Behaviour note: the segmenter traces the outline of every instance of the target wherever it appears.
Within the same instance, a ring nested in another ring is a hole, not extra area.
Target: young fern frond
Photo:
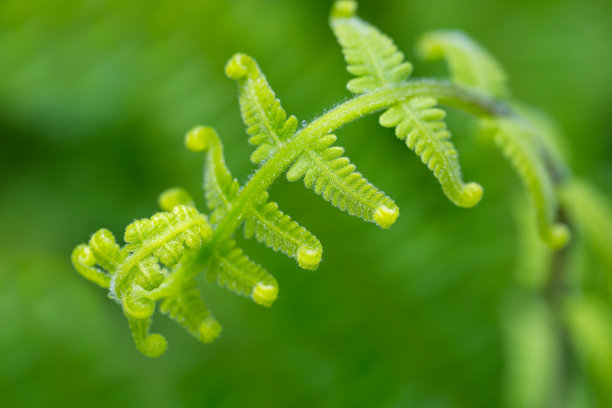
[[[126,246],[120,248],[111,232],[105,229],[98,230],[91,238],[88,245],[81,244],[73,251],[73,262],[77,270],[84,276],[100,286],[109,289],[110,295],[122,305],[124,313],[128,318],[137,348],[146,355],[153,356],[161,354],[165,349],[165,340],[160,335],[148,335],[148,330],[155,307],[155,302],[148,297],[148,292],[159,288],[172,273],[168,268],[174,268],[184,255],[199,249],[210,239],[212,232],[205,216],[197,212],[194,208],[183,205],[176,205],[171,212],[161,212],[148,219],[134,221],[126,229],[125,236]],[[165,196],[161,201],[166,204],[179,198],[176,191]]]
[[[237,81],[239,88],[241,113],[249,135],[249,143],[257,147],[251,156],[251,161],[256,164],[261,164],[293,135],[297,128],[297,120],[294,115],[288,118],[280,103],[257,64],[251,57],[243,54],[236,54],[231,58],[226,67],[227,76]]]
[[[161,309],[202,342],[210,342],[220,334],[221,327],[206,306],[194,277],[205,270],[207,278],[266,307],[271,306],[278,296],[278,282],[263,267],[250,260],[236,244],[233,234],[244,225],[244,235],[296,259],[301,268],[315,270],[321,261],[322,246],[316,237],[285,214],[269,199],[268,188],[285,173],[289,182],[303,179],[306,186],[338,208],[387,229],[397,220],[399,209],[393,201],[363,177],[335,143],[334,131],[346,124],[368,114],[383,112],[379,121],[382,126],[395,128],[396,135],[412,149],[431,170],[449,199],[460,207],[472,207],[481,199],[482,189],[477,183],[463,183],[456,149],[451,142],[440,104],[456,107],[479,116],[519,175],[535,205],[540,236],[550,247],[559,248],[569,240],[568,227],[557,223],[557,187],[571,177],[559,150],[555,148],[553,132],[545,122],[534,120],[531,126],[515,103],[498,102],[497,98],[506,95],[504,73],[487,52],[463,35],[452,32],[439,32],[426,36],[420,50],[428,57],[448,57],[456,84],[429,80],[408,80],[413,69],[389,37],[356,16],[356,1],[335,1],[331,16],[331,26],[343,49],[349,72],[357,77],[348,82],[347,88],[356,95],[297,130],[297,118],[287,115],[254,59],[244,54],[234,55],[226,66],[226,74],[237,82],[242,117],[255,150],[250,160],[260,166],[243,186],[234,178],[225,163],[221,139],[211,127],[197,126],[187,133],[185,142],[188,149],[205,154],[204,188],[211,224],[197,211],[190,194],[179,188],[167,190],[158,198],[162,213],[132,223],[126,228],[124,248],[119,247],[110,231],[103,229],[95,233],[89,242],[76,247],[71,258],[79,274],[108,290],[127,316],[137,348],[147,356],[159,356],[166,348],[165,338],[148,332],[156,302],[161,300]],[[563,195],[564,204],[600,208],[588,195],[569,184]],[[597,211],[589,210],[586,215],[576,210],[575,218],[590,217],[583,222],[590,234],[597,235],[596,226],[605,224]],[[598,241],[612,242],[609,234]],[[602,254],[610,246],[601,245]]]
[[[455,204],[462,207],[472,207],[477,204],[482,196],[482,187],[475,183],[464,184],[458,159],[458,154],[450,139],[450,135],[443,121],[444,113],[439,109],[430,109],[437,104],[434,98],[423,98],[401,102],[390,108],[380,118],[380,125],[387,127],[396,127],[396,134],[401,140],[405,139],[408,147],[413,150],[432,171],[440,183],[444,193]],[[406,80],[412,72],[412,65],[404,60],[404,55],[397,48],[391,39],[377,29],[356,16],[356,3],[352,1],[340,1],[335,3],[331,17],[331,26],[342,48],[348,66],[346,70],[358,77],[349,81],[347,88],[352,92],[357,94],[399,84]]]
[[[129,327],[131,331],[136,348],[143,354],[148,357],[160,357],[166,350],[167,346],[167,342],[165,338],[159,334],[150,334],[149,330],[152,322],[152,318],[136,319],[128,316]]]
[[[534,133],[527,123],[522,124],[513,118],[497,118],[482,121],[483,130],[493,137],[495,143],[512,165],[520,178],[534,205],[540,236],[552,249],[559,249],[566,245],[571,235],[566,225],[556,222],[557,212],[557,198],[554,183],[543,162],[538,155],[537,146]]]
[[[231,240],[226,240],[211,257],[210,264],[207,271],[207,278],[210,282],[215,281],[221,286],[225,286],[230,290],[240,295],[251,297],[256,303],[268,307],[276,300],[278,293],[278,284],[274,277],[268,273],[265,269],[248,258],[240,248],[236,247],[235,241]]]
[[[557,208],[554,174],[549,167],[554,167],[554,171],[565,173],[566,167],[554,142],[553,128],[541,117],[526,108],[521,109],[534,119],[535,125],[520,117],[507,117],[482,120],[482,127],[492,133],[496,144],[511,163],[530,195],[535,208],[541,237],[553,250],[565,246],[569,239],[569,231],[564,224],[555,224]],[[419,50],[422,56],[428,59],[446,59],[454,82],[497,96],[505,96],[509,93],[507,89],[506,75],[501,66],[484,48],[461,32],[447,31],[440,31],[426,34],[419,44]]]
[[[315,236],[279,210],[276,203],[268,201],[268,194],[264,193],[261,197],[257,199],[246,217],[244,233],[247,238],[255,237],[258,242],[263,243],[276,251],[280,251],[297,260],[300,267],[306,269],[315,270],[319,265],[322,254],[322,246]]]
[[[571,178],[571,172],[565,158],[569,154],[568,149],[565,145],[561,135],[561,131],[555,121],[545,113],[536,108],[524,103],[513,101],[511,104],[512,108],[522,116],[529,124],[534,131],[536,137],[535,141],[537,145],[536,149],[551,176],[557,184],[561,184],[567,179]]]
[[[487,50],[460,31],[441,30],[427,33],[422,37],[417,46],[417,50],[421,57],[427,60],[436,60],[444,58],[448,65],[454,82],[497,97],[503,97],[508,96],[507,75],[500,65]]]
[[[417,97],[389,109],[380,116],[379,123],[385,127],[395,127],[397,138],[405,141],[407,146],[415,152],[428,167],[439,181],[445,194],[457,205],[464,207],[471,207],[477,204],[482,195],[482,187],[475,183],[464,184],[461,177],[461,172],[458,162],[458,154],[450,140],[451,135],[443,120],[446,114],[443,110],[436,108],[437,102],[434,98],[426,97]]]
[[[187,329],[187,331],[203,343],[209,343],[215,340],[219,335],[221,331],[221,327],[218,321],[214,317],[205,304],[200,291],[195,280],[191,279],[182,285],[180,290],[164,299],[161,303],[160,308],[161,312],[166,314]]]
[[[186,147],[193,151],[206,151],[207,155],[204,172],[204,190],[208,208],[212,211],[211,220],[214,226],[223,216],[229,208],[230,204],[236,197],[240,188],[238,181],[232,176],[225,163],[223,152],[223,148],[218,135],[215,130],[209,127],[198,126],[188,132],[185,141]]]
[[[397,205],[388,197],[371,184],[359,173],[355,171],[355,167],[348,158],[343,156],[344,149],[336,146],[330,147],[336,140],[336,135],[325,135],[312,144],[296,161],[288,170],[286,176],[288,180],[292,182],[303,178],[305,186],[324,198],[338,208],[369,222],[375,222],[383,228],[389,228],[395,221],[400,212]]]
[[[563,204],[569,211],[569,215],[583,232],[587,239],[589,245],[593,247],[595,253],[607,271],[612,277],[612,209],[605,196],[592,185],[584,180],[578,179],[574,179],[569,181],[561,187],[561,200]]]

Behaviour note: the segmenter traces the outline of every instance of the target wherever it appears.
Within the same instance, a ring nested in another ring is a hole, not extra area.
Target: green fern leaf
[[[215,340],[219,335],[221,331],[221,326],[208,309],[203,300],[199,289],[195,280],[191,279],[182,286],[180,290],[163,300],[160,308],[162,312],[168,315],[184,327],[195,337],[204,343],[209,343]]]
[[[231,58],[226,67],[226,75],[238,82],[240,97],[239,97],[242,116],[244,122],[247,126],[247,132],[250,136],[249,143],[257,147],[251,156],[251,161],[256,164],[264,163],[269,156],[281,146],[294,134],[297,128],[297,120],[294,115],[288,118],[280,103],[257,64],[251,57],[243,54],[236,54]]]
[[[158,357],[164,353],[167,347],[167,341],[161,334],[149,334],[149,330],[151,323],[151,318],[141,319],[137,319],[130,317],[128,317],[129,326],[137,349],[146,356],[151,357]]]
[[[383,228],[389,228],[395,221],[400,213],[397,205],[388,197],[371,184],[359,173],[355,171],[355,166],[343,155],[344,149],[340,147],[330,147],[336,140],[335,135],[327,135],[322,137],[301,155],[287,172],[286,176],[289,181],[296,181],[303,177],[306,186],[341,210],[370,222],[375,222]]]
[[[408,145],[434,173],[447,197],[455,204],[462,207],[472,207],[478,203],[482,195],[482,187],[475,183],[463,184],[457,152],[450,140],[450,135],[443,121],[444,112],[439,109],[432,109],[436,102],[433,98],[417,98],[396,105],[387,110],[380,118],[381,125],[387,127],[397,127],[396,134],[401,139],[406,139]],[[332,9],[331,26],[343,50],[349,73],[358,77],[349,81],[347,88],[354,93],[361,93],[400,83],[410,76],[412,69],[411,63],[404,62],[404,56],[397,48],[391,39],[374,27],[355,16],[356,3],[351,1],[337,1]]]
[[[218,250],[213,254],[207,273],[207,278],[210,282],[215,281],[221,286],[224,286],[238,294],[251,297],[257,303],[267,307],[271,306],[276,299],[278,294],[278,285],[274,277],[267,272],[264,268],[249,259],[240,248],[237,248],[234,240],[228,240],[219,245]]]
[[[435,99],[427,97],[418,97],[392,107],[380,116],[379,123],[385,127],[395,127],[397,137],[401,140],[405,140],[407,146],[416,153],[439,181],[446,196],[457,205],[463,207],[472,207],[477,204],[482,196],[482,187],[476,183],[463,183],[458,159],[458,154],[450,139],[451,135],[444,122],[445,112],[435,107],[437,103]]]
[[[159,286],[164,280],[166,272],[160,267],[159,263],[169,267],[175,266],[186,252],[196,250],[209,240],[212,233],[205,216],[199,213],[192,207],[180,205],[175,207],[172,212],[166,212],[158,213],[149,219],[135,221],[127,227],[124,238],[127,244],[123,249],[130,253],[117,268],[116,273],[111,276],[111,294],[122,301],[126,315],[139,319],[149,318],[154,310],[154,302],[144,297],[147,290],[151,290]]]
[[[172,211],[172,209],[178,205],[182,205],[192,207],[196,207],[193,199],[189,193],[183,189],[178,187],[174,187],[166,190],[159,195],[158,200],[159,207],[164,211]]]
[[[555,223],[557,208],[557,200],[552,178],[545,168],[544,162],[538,154],[536,135],[527,123],[520,123],[517,118],[497,118],[495,119],[482,119],[482,126],[484,131],[493,136],[495,143],[509,161],[520,178],[534,205],[538,224],[539,233],[542,239],[553,249],[559,249],[566,245],[570,236],[569,228],[561,223]]]
[[[520,114],[527,121],[537,137],[534,141],[537,145],[537,150],[542,157],[547,167],[557,182],[560,182],[571,177],[571,172],[565,159],[571,153],[562,136],[562,132],[557,123],[545,113],[538,109],[523,103],[519,103],[513,100],[512,108]]]
[[[355,15],[357,4],[353,1],[337,1],[332,10],[330,24],[342,48],[348,66],[347,70],[352,74],[358,77],[349,81],[346,87],[352,92],[357,94],[383,87],[406,80],[412,72],[412,65],[404,60],[404,55],[397,48],[391,39],[382,33],[375,27],[360,19]]]
[[[256,202],[245,218],[245,234],[247,238],[255,237],[259,243],[263,243],[276,251],[280,251],[296,259],[303,269],[315,270],[321,261],[322,251],[321,244],[315,236],[278,209],[278,205],[274,202],[268,202],[268,194],[264,193]]]
[[[587,241],[603,264],[607,271],[612,272],[612,208],[609,204],[607,198],[591,184],[584,180],[574,179],[562,186],[560,194],[563,205],[570,213],[570,217],[575,220],[586,236]]]
[[[212,127],[197,126],[187,133],[186,140],[186,146],[193,151],[207,151],[207,155],[204,172],[204,189],[208,208],[212,211],[211,222],[215,225],[221,217],[226,213],[232,200],[236,197],[240,189],[240,186],[237,180],[233,178],[225,162],[223,152],[223,146],[217,133]]]
[[[94,283],[103,288],[110,288],[110,276],[106,273],[95,266],[97,262],[96,258],[88,245],[84,244],[80,244],[73,250],[71,258],[72,263],[77,271],[84,277]]]
[[[454,82],[464,85],[495,96],[508,96],[507,75],[501,66],[485,48],[460,31],[441,30],[428,33],[423,36],[419,42],[417,49],[422,58],[430,60],[446,59]]]

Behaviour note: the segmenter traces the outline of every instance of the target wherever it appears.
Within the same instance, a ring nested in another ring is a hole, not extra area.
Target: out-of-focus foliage
[[[343,59],[327,25],[328,1],[67,1],[6,0],[0,3],[0,300],[0,401],[3,406],[103,405],[108,406],[286,406],[497,407],[507,395],[507,330],[515,320],[507,320],[510,288],[515,287],[515,254],[522,244],[511,216],[514,201],[508,192],[521,187],[495,150],[461,138],[470,123],[451,111],[451,125],[465,171],[477,175],[486,192],[481,203],[470,211],[453,207],[442,195],[425,167],[370,117],[337,133],[363,173],[393,197],[403,211],[389,232],[341,214],[297,185],[281,182],[272,190],[281,207],[318,235],[327,252],[317,272],[302,271],[282,255],[248,242],[241,243],[255,260],[264,260],[276,274],[282,293],[272,309],[265,309],[206,284],[204,290],[224,324],[224,334],[214,343],[203,347],[165,318],[157,319],[154,326],[167,333],[173,352],[152,361],[135,352],[125,323],[113,304],[71,269],[69,256],[72,247],[102,225],[119,234],[128,222],[154,212],[157,192],[178,183],[194,194],[201,190],[201,160],[183,151],[182,134],[196,123],[212,123],[223,135],[230,169],[243,181],[251,170],[233,82],[223,77],[224,62],[237,50],[257,57],[286,109],[308,119],[346,95]],[[408,52],[421,32],[434,28],[464,30],[494,53],[508,70],[515,95],[558,118],[566,133],[575,171],[608,192],[612,190],[612,124],[607,113],[612,102],[611,64],[612,4],[606,1],[417,1],[361,2],[361,14],[390,34]],[[609,308],[609,299],[568,305],[568,321],[584,328],[585,377],[574,385],[576,406],[599,406],[610,398],[607,388],[592,378],[609,368],[593,363],[589,334],[609,331],[597,323]],[[573,260],[596,288],[598,269],[589,255]],[[441,73],[441,66],[419,63],[414,71],[417,76]],[[338,238],[337,230],[352,238],[349,246]],[[544,315],[531,315],[525,322],[531,325]],[[202,196],[195,202],[204,209]]]

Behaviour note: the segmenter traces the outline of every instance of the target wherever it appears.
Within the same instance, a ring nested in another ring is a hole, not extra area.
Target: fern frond
[[[487,50],[464,33],[460,31],[442,30],[426,33],[418,43],[417,50],[421,57],[428,60],[436,60],[444,58],[448,65],[453,81],[458,84],[470,87],[495,96],[508,96],[507,75],[501,66]]]
[[[196,208],[180,205],[169,212],[158,213],[149,219],[136,220],[126,228],[124,238],[126,242],[124,249],[128,251],[129,255],[117,268],[116,272],[111,279],[111,294],[122,300],[124,311],[128,316],[139,319],[148,318],[154,312],[154,303],[144,296],[144,291],[156,288],[163,282],[165,275],[164,271],[160,268],[159,263],[169,267],[175,266],[187,250],[193,251],[199,248],[210,239],[212,232],[205,216],[198,213]]]
[[[405,140],[407,146],[416,153],[439,181],[445,195],[455,204],[462,207],[472,207],[480,201],[483,191],[480,185],[472,182],[464,184],[458,159],[458,153],[450,140],[451,136],[443,120],[446,115],[444,111],[435,107],[438,101],[429,97],[418,97],[392,107],[380,116],[379,123],[385,127],[395,127],[395,133],[400,140]]]
[[[409,62],[405,62],[403,53],[399,51],[391,39],[373,26],[356,16],[357,3],[353,1],[337,1],[332,8],[330,23],[333,31],[343,49],[343,54],[348,65],[347,70],[358,78],[350,80],[347,85],[348,90],[357,94],[362,93],[404,81],[412,74],[412,66]]]
[[[167,341],[161,334],[149,334],[149,330],[151,323],[151,318],[141,319],[136,319],[128,316],[129,327],[132,333],[133,339],[136,347],[140,352],[149,357],[158,357],[164,353],[167,347]]]
[[[221,286],[225,286],[230,290],[241,295],[250,297],[258,304],[268,307],[276,300],[278,293],[278,285],[274,277],[267,272],[264,268],[249,259],[240,248],[236,247],[236,242],[232,240],[228,240],[220,244],[216,252],[212,255],[209,267],[207,273],[207,278],[210,282],[215,281]]]
[[[518,118],[497,118],[495,119],[483,119],[482,126],[484,131],[493,136],[495,143],[509,161],[521,180],[530,197],[535,209],[539,232],[542,239],[553,249],[559,249],[566,245],[571,235],[567,226],[561,223],[556,223],[557,209],[557,197],[550,174],[546,170],[544,161],[539,157],[534,131],[526,124],[518,122]]]
[[[433,172],[440,183],[445,194],[452,202],[461,207],[472,207],[478,203],[482,195],[482,187],[475,183],[463,184],[457,152],[450,140],[450,135],[443,121],[445,114],[441,109],[431,109],[438,103],[432,98],[415,98],[405,102],[401,102],[390,108],[380,117],[380,124],[385,127],[396,127],[396,135],[402,140],[406,139],[407,144]],[[352,1],[337,1],[332,9],[331,26],[342,48],[348,66],[346,70],[358,77],[349,81],[347,88],[354,93],[361,93],[400,83],[408,78],[412,71],[412,65],[404,60],[404,55],[397,48],[391,39],[373,26],[361,20],[355,15],[356,3]]]
[[[389,228],[395,221],[400,213],[396,204],[388,197],[367,181],[360,173],[355,171],[355,166],[351,164],[348,158],[343,156],[344,149],[336,146],[330,147],[336,140],[336,135],[327,135],[322,137],[304,151],[288,171],[286,175],[287,179],[292,182],[303,178],[305,186],[324,198],[338,208],[352,215],[357,216],[369,222],[375,222],[383,228]]]
[[[244,234],[248,238],[255,237],[258,242],[263,243],[276,251],[280,251],[297,260],[301,268],[315,270],[320,262],[322,254],[322,247],[319,241],[314,235],[294,221],[287,215],[278,209],[278,204],[268,201],[268,194],[264,193],[255,203],[245,218]]]
[[[215,340],[219,335],[221,331],[221,326],[206,306],[200,292],[194,279],[191,279],[181,286],[180,290],[163,300],[160,306],[161,311],[169,316],[183,326],[195,337],[203,343],[209,343]]]
[[[188,132],[186,138],[186,146],[191,150],[196,152],[203,151],[207,151],[207,155],[204,172],[204,189],[208,208],[213,212],[211,216],[211,222],[215,225],[228,209],[231,202],[235,198],[238,193],[240,186],[237,180],[233,178],[225,162],[223,152],[223,146],[217,133],[212,127],[197,126]]]
[[[89,246],[85,244],[80,244],[73,250],[71,258],[72,263],[77,271],[84,277],[94,283],[103,288],[109,288],[110,284],[110,276],[106,273],[95,266],[97,261]]]
[[[609,204],[606,197],[592,185],[585,180],[577,179],[572,179],[561,187],[560,196],[564,207],[568,209],[570,217],[576,221],[578,225],[585,233],[587,242],[592,246],[596,254],[607,270],[612,274],[612,208]]]
[[[239,88],[241,113],[249,135],[249,143],[257,147],[251,156],[251,161],[256,164],[264,163],[269,156],[281,146],[296,132],[298,122],[295,116],[288,117],[260,69],[254,59],[244,54],[236,54],[231,58],[226,67],[226,73],[228,77],[237,81]]]
[[[172,211],[172,209],[178,205],[182,205],[191,207],[195,207],[194,201],[190,194],[185,190],[179,187],[175,187],[166,190],[161,193],[158,198],[158,203],[160,208],[164,211]]]
[[[532,293],[537,293],[545,290],[546,284],[550,278],[552,259],[553,253],[548,245],[544,243],[540,236],[537,224],[533,222],[533,211],[529,203],[524,200],[517,199],[513,206],[514,219],[516,219],[518,232],[517,255],[514,269],[516,280],[522,290]]]
[[[557,123],[545,113],[538,109],[527,104],[513,101],[511,105],[513,109],[519,113],[529,124],[537,136],[535,140],[538,153],[543,159],[545,164],[555,181],[560,182],[571,177],[571,172],[568,166],[565,158],[569,156],[571,152],[565,143],[562,136],[562,132]]]

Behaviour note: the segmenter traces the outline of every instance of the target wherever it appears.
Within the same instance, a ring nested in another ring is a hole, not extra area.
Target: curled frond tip
[[[208,146],[208,141],[212,134],[217,135],[215,130],[211,127],[205,126],[196,126],[187,133],[185,137],[185,145],[190,151],[197,152],[205,151]]]
[[[265,284],[260,282],[255,285],[252,293],[252,297],[255,302],[266,307],[270,307],[276,299],[278,295],[278,286],[274,284]]]
[[[382,228],[387,229],[394,223],[399,215],[399,210],[397,206],[390,208],[383,204],[378,207],[374,213],[373,218],[376,223]]]
[[[356,13],[358,5],[356,1],[346,0],[342,0],[340,1],[336,1],[333,6],[331,13],[331,18],[348,18],[353,17]]]
[[[322,254],[322,250],[320,246],[317,248],[313,248],[306,246],[301,246],[298,250],[297,255],[297,259],[298,263],[301,268],[311,270],[315,270],[318,266],[321,260]]]

